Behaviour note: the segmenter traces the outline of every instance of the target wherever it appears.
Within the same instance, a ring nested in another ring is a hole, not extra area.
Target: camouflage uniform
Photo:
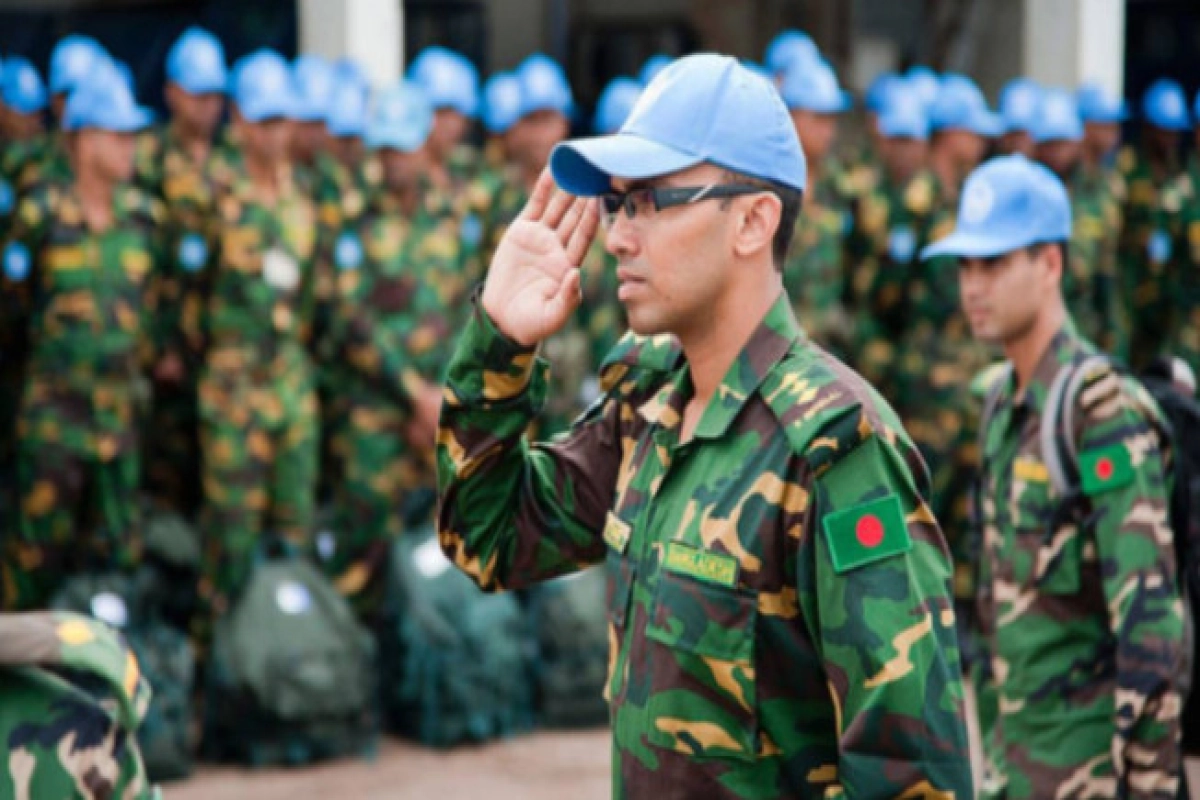
[[[1175,798],[1180,772],[1180,677],[1183,673],[1183,605],[1176,588],[1174,548],[1168,522],[1168,454],[1159,411],[1140,386],[1104,368],[1088,376],[1078,397],[1077,429],[1068,433],[1078,442],[1085,497],[1082,526],[1069,520],[1056,529],[1050,519],[1057,505],[1038,435],[1048,389],[1060,367],[1097,351],[1068,325],[1054,337],[1021,398],[1013,398],[1015,376],[1007,370],[985,438],[981,493],[984,531],[979,616],[998,698],[998,719],[984,732],[987,757],[984,796],[998,798],[1092,797]]]
[[[1163,191],[1161,206],[1156,227],[1168,232],[1171,240],[1161,309],[1167,320],[1166,333],[1161,351],[1184,358],[1196,374],[1200,376],[1200,154],[1190,158],[1187,171]]]
[[[8,542],[5,590],[7,608],[42,607],[66,570],[91,558],[128,565],[136,558],[138,463],[135,393],[142,367],[152,359],[153,269],[162,257],[159,233],[163,217],[160,206],[134,187],[117,188],[114,198],[115,219],[109,229],[95,234],[88,229],[80,202],[70,184],[43,183],[21,201],[3,258],[9,280],[18,285],[24,299],[29,346],[28,372],[17,422],[17,484],[20,500],[20,536]],[[79,548],[77,535],[98,521],[100,536],[93,539],[91,548]]]
[[[1158,169],[1142,154],[1130,148],[1124,148],[1117,159],[1127,192],[1123,214],[1120,255],[1120,288],[1123,296],[1128,298],[1129,342],[1130,359],[1134,366],[1142,366],[1161,348],[1165,331],[1160,312],[1163,300],[1163,275],[1170,256],[1170,239],[1166,231],[1155,224],[1162,207],[1161,189],[1178,178],[1182,171],[1179,165],[1173,163]]]
[[[5,767],[0,772],[0,796],[8,798],[70,798],[74,800],[147,800],[160,797],[158,790],[149,786],[135,735],[150,703],[150,688],[129,648],[104,624],[82,616],[60,613],[0,615],[0,740],[6,743]],[[75,682],[80,678],[87,683],[87,691]]]
[[[168,253],[160,265],[158,311],[161,322],[159,348],[163,355],[172,354],[185,364],[185,374],[177,384],[152,380],[152,401],[149,415],[144,421],[145,430],[153,435],[143,436],[144,482],[150,494],[189,517],[197,511],[201,499],[195,364],[189,363],[179,325],[187,274],[201,265],[204,254],[197,251],[197,243],[202,241],[212,203],[205,163],[196,163],[170,127],[142,133],[137,144],[135,180],[146,192],[162,201],[168,220]]]
[[[838,183],[838,175],[824,175],[806,196],[803,211],[797,221],[791,250],[783,271],[783,280],[798,319],[813,340],[842,359],[849,359],[853,354],[854,327],[848,282],[845,243],[852,218],[845,198]]]
[[[609,697],[614,731],[613,798],[972,797],[947,549],[928,506],[925,467],[886,403],[849,370],[806,340],[782,294],[742,350],[688,442],[678,442],[681,415],[691,393],[688,370],[672,337],[624,338],[602,372],[605,393],[562,438],[529,446],[521,437],[546,396],[545,363],[499,334],[478,306],[451,361],[439,441],[439,538],[448,557],[486,589],[514,589],[606,561],[610,626]]]
[[[306,350],[312,304],[317,213],[312,201],[300,192],[290,169],[281,169],[278,198],[272,208],[262,204],[245,175],[224,173],[225,164],[218,164],[213,189],[215,212],[208,217],[207,260],[189,279],[182,324],[190,346],[204,358],[198,384],[204,501],[205,575],[200,591],[219,613],[244,582],[259,538],[265,531],[302,545],[313,523],[318,458],[317,406],[312,365]]]
[[[1073,232],[1070,249],[1070,263],[1064,273],[1062,284],[1064,299],[1081,332],[1087,339],[1101,343],[1107,351],[1121,355],[1124,351],[1118,307],[1118,279],[1117,256],[1121,226],[1121,200],[1105,172],[1090,170],[1080,164],[1067,180],[1072,206]]]
[[[858,316],[856,335],[857,370],[887,398],[896,398],[893,371],[899,342],[911,321],[908,299],[908,283],[921,268],[918,257],[921,248],[928,243],[936,190],[934,178],[930,172],[919,172],[904,185],[898,185],[883,173],[873,188],[855,203],[853,232],[848,246],[853,264],[851,292],[861,310]]]
[[[369,202],[366,212],[343,230],[334,249],[339,299],[320,353],[330,378],[329,437],[339,479],[335,485],[337,547],[329,566],[339,588],[354,601],[360,614],[374,614],[382,597],[384,571],[394,539],[406,525],[427,522],[436,480],[431,442],[427,452],[416,451],[406,440],[413,392],[423,384],[439,386],[451,351],[454,330],[460,330],[477,252],[462,236],[462,221],[448,197],[423,185],[417,212],[406,215],[392,195],[378,194]]]

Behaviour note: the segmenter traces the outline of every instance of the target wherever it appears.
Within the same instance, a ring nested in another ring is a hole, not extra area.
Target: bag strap
[[[1076,488],[1078,465],[1078,443],[1074,437],[1076,411],[1079,394],[1085,381],[1097,368],[1112,367],[1112,360],[1103,355],[1091,355],[1062,366],[1055,375],[1048,393],[1045,408],[1040,422],[1039,441],[1042,455],[1048,471],[1052,486],[1060,497],[1066,497]]]

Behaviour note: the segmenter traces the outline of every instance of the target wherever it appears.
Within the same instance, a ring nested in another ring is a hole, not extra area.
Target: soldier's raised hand
[[[506,232],[499,245],[489,268],[481,300],[483,308],[500,331],[520,344],[531,347],[562,328],[580,302],[580,264],[596,233],[600,218],[596,201],[572,196],[557,189],[548,168],[540,176],[523,211]]]

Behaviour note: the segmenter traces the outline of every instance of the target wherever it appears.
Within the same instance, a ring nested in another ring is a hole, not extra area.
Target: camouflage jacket
[[[28,343],[28,382],[21,422],[22,435],[36,440],[57,441],[105,460],[132,447],[135,379],[152,358],[155,296],[153,270],[162,257],[160,205],[132,186],[119,187],[114,194],[115,218],[110,228],[97,234],[88,229],[80,202],[69,184],[43,183],[21,200],[10,237],[2,252],[6,283],[20,296]]]
[[[157,790],[149,786],[134,734],[150,703],[150,689],[129,649],[108,626],[82,616],[60,612],[0,615],[0,740],[5,741],[7,755],[0,773],[0,796],[16,798],[58,798],[140,800],[159,797]],[[102,683],[103,691],[85,691],[70,680],[71,674],[83,674]]]
[[[1118,353],[1124,350],[1123,324],[1118,305],[1118,253],[1122,216],[1121,200],[1106,172],[1089,170],[1080,164],[1067,180],[1072,203],[1073,230],[1070,248],[1070,262],[1063,278],[1063,291],[1067,306],[1084,336],[1105,346],[1106,351]]]
[[[610,658],[607,687],[614,729],[614,798],[732,798],[972,796],[947,549],[923,496],[928,484],[922,462],[889,407],[856,376],[805,338],[782,294],[743,349],[688,442],[677,441],[690,389],[689,371],[672,337],[624,338],[603,370],[603,395],[562,438],[532,445],[522,436],[546,397],[546,364],[499,334],[478,306],[450,365],[439,442],[439,537],[447,556],[485,589],[515,589],[602,562],[607,563]]]
[[[1165,279],[1166,286],[1162,311],[1167,320],[1163,350],[1182,357],[1200,375],[1200,155],[1192,155],[1186,172],[1164,189],[1156,227],[1169,237],[1170,246],[1166,256],[1168,264]]]
[[[1060,500],[1053,489],[1038,435],[1047,392],[1060,366],[1097,351],[1068,325],[1054,337],[1022,396],[1013,398],[1015,375],[1007,371],[985,438],[981,494],[984,531],[980,581],[980,621],[1000,711],[992,730],[984,732],[987,755],[986,796],[1010,799],[1056,796],[1087,797],[1174,798],[1180,771],[1180,676],[1183,671],[1183,606],[1177,589],[1173,536],[1168,524],[1168,452],[1164,451],[1159,411],[1140,386],[1106,368],[1087,378],[1079,395],[1076,430],[1066,433],[1077,441],[1084,496],[1080,525],[1071,518],[1053,522]],[[1076,790],[1063,796],[1067,784]]]

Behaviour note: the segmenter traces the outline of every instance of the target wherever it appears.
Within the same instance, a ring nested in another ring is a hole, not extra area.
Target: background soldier
[[[967,180],[955,233],[925,249],[922,256],[957,256],[963,305],[975,337],[1003,346],[1011,367],[996,373],[984,436],[981,497],[983,528],[980,607],[984,644],[1000,714],[984,733],[987,756],[984,796],[1002,798],[1086,797],[1175,798],[1180,778],[1180,681],[1184,675],[1183,606],[1176,584],[1175,552],[1168,517],[1169,442],[1156,405],[1141,387],[1106,364],[1089,372],[1074,399],[1073,417],[1062,413],[1053,387],[1061,370],[1099,352],[1078,334],[1065,308],[1061,287],[1072,229],[1070,201],[1062,183],[1045,168],[1016,155],[987,162]],[[1041,430],[1044,415],[1077,421],[1072,430],[1055,429],[1054,447],[1067,436],[1077,445],[1080,492],[1074,499],[1057,494]]]

